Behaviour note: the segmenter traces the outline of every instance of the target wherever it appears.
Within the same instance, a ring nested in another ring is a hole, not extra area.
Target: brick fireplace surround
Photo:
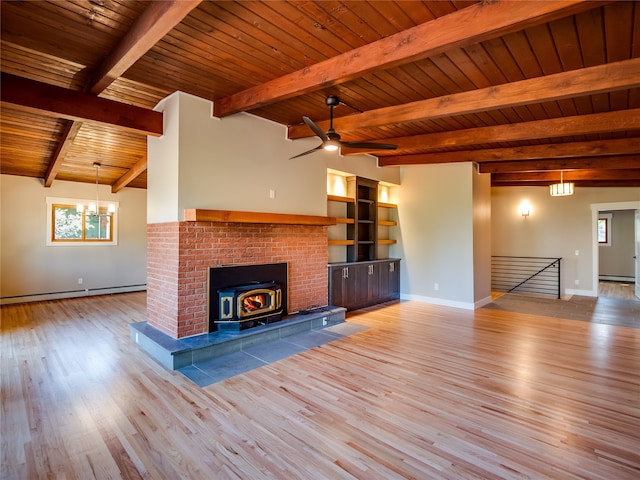
[[[190,221],[150,224],[147,227],[147,323],[175,339],[208,333],[209,329],[207,286],[208,268],[221,265],[242,265],[287,262],[289,271],[288,296],[289,313],[327,305],[328,293],[327,265],[328,259],[327,225],[334,219],[324,218],[330,222],[320,225],[210,221]]]

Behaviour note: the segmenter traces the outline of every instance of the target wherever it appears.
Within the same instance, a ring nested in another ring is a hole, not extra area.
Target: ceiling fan
[[[398,147],[396,145],[388,144],[365,142],[347,142],[341,141],[341,136],[333,129],[333,110],[340,102],[339,96],[334,95],[330,95],[326,97],[325,103],[330,107],[330,122],[328,131],[326,133],[308,117],[303,116],[304,123],[323,141],[319,146],[290,158],[294,159],[311,153],[317,150],[323,149],[329,151],[335,151],[342,147],[358,149],[358,148],[372,150],[394,150]]]

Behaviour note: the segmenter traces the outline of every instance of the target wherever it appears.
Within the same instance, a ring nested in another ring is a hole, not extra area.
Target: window
[[[611,226],[612,214],[599,214],[598,222],[597,224],[598,242],[600,246],[611,246]]]
[[[77,203],[86,204],[90,202],[82,200],[47,198],[47,216],[48,232],[47,245],[98,244],[107,244],[112,245],[116,244],[117,210],[110,215],[106,206],[100,205],[97,214],[92,214],[86,210],[78,212]]]

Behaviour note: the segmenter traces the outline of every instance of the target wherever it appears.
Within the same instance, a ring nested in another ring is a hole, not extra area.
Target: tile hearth
[[[139,322],[130,324],[130,336],[132,341],[164,367],[170,370],[178,370],[188,366],[230,354],[245,351],[252,347],[279,340],[295,335],[322,330],[345,322],[345,308],[328,306],[323,308],[319,308],[304,314],[288,315],[280,321],[238,332],[215,332],[177,339],[169,336],[146,322]]]
[[[269,342],[253,345],[243,350],[189,365],[177,370],[199,386],[204,387],[294,355],[303,351],[323,345],[343,337],[354,334],[367,329],[367,327],[351,322],[344,322],[317,330],[312,330],[289,336]]]

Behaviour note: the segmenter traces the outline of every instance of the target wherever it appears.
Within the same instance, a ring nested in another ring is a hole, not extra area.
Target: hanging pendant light
[[[111,216],[115,211],[115,205],[111,203],[108,206],[106,213],[100,213],[99,190],[99,169],[102,165],[96,161],[93,165],[95,169],[96,175],[96,199],[95,203],[91,202],[86,206],[82,204],[77,204],[76,209],[79,213],[86,211],[86,215],[97,216]]]
[[[560,183],[550,185],[550,196],[564,196],[573,195],[574,191],[574,183],[563,183],[563,171],[561,170],[561,175]]]

